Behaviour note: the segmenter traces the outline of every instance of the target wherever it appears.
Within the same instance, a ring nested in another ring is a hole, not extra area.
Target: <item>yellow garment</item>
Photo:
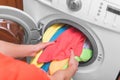
[[[57,71],[60,70],[62,70],[67,63],[68,65],[69,58],[66,59],[58,61],[52,61],[49,68],[49,74],[52,75]]]
[[[55,24],[53,25],[46,30],[43,36],[42,41],[43,42],[49,42],[49,41],[54,34],[55,34],[57,30],[63,26],[65,24]],[[42,51],[38,52],[36,56],[31,60],[30,64],[34,64],[35,66],[39,68],[43,66],[44,63],[37,63],[37,61],[39,57],[43,51],[41,50]]]
[[[43,42],[48,42],[57,31],[57,30],[63,26],[65,24],[55,24],[53,25],[46,30],[42,39]]]
[[[30,64],[34,64],[35,66],[39,68],[43,66],[42,65],[45,63],[39,63],[41,64],[37,63],[37,61],[42,52],[42,49],[41,51],[37,53],[35,57],[31,60]]]

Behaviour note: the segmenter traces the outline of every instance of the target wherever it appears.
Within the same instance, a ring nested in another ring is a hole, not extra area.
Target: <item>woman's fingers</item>
[[[39,43],[35,45],[36,51],[40,51],[40,50],[45,48],[46,47],[55,43],[56,42],[46,42],[42,43]]]
[[[78,62],[79,61],[75,60],[74,56],[75,58],[74,52],[75,51],[71,50],[71,55],[69,61],[69,68],[68,66],[69,76],[71,76],[72,77],[78,69]]]
[[[40,43],[33,45],[31,45],[32,51],[33,52],[28,55],[30,56],[34,56],[41,50],[46,47],[55,43],[56,42],[46,42],[44,43]]]
[[[78,61],[76,61],[74,57],[75,57],[74,52],[75,51],[71,50],[71,54],[69,62],[69,66],[72,65],[78,67]]]
[[[56,42],[47,42],[43,43],[40,43],[38,44],[40,49],[42,49],[46,47],[55,43]]]

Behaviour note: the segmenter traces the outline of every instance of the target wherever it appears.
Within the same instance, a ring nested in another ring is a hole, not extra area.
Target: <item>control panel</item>
[[[100,27],[102,27],[113,31],[120,32],[120,0],[36,0],[43,3],[49,6],[65,13],[69,15],[71,15],[75,17],[89,22],[97,25]]]

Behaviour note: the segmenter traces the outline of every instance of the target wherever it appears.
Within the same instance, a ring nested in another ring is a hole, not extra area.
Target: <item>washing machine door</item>
[[[15,8],[6,6],[0,6],[0,36],[1,36],[0,40],[4,40],[15,43],[21,43],[19,44],[26,43],[37,43],[40,39],[39,29],[38,28],[35,22],[32,18],[31,16],[30,16],[26,13],[25,12]]]

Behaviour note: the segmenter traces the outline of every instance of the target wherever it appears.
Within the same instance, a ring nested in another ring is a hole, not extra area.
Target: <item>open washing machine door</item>
[[[4,6],[0,6],[0,32],[3,37],[2,36],[1,40],[5,40],[10,42],[22,44],[23,43],[27,43],[25,44],[32,43],[37,43],[40,39],[40,35],[39,30],[34,20],[26,13],[18,9],[12,7]]]

